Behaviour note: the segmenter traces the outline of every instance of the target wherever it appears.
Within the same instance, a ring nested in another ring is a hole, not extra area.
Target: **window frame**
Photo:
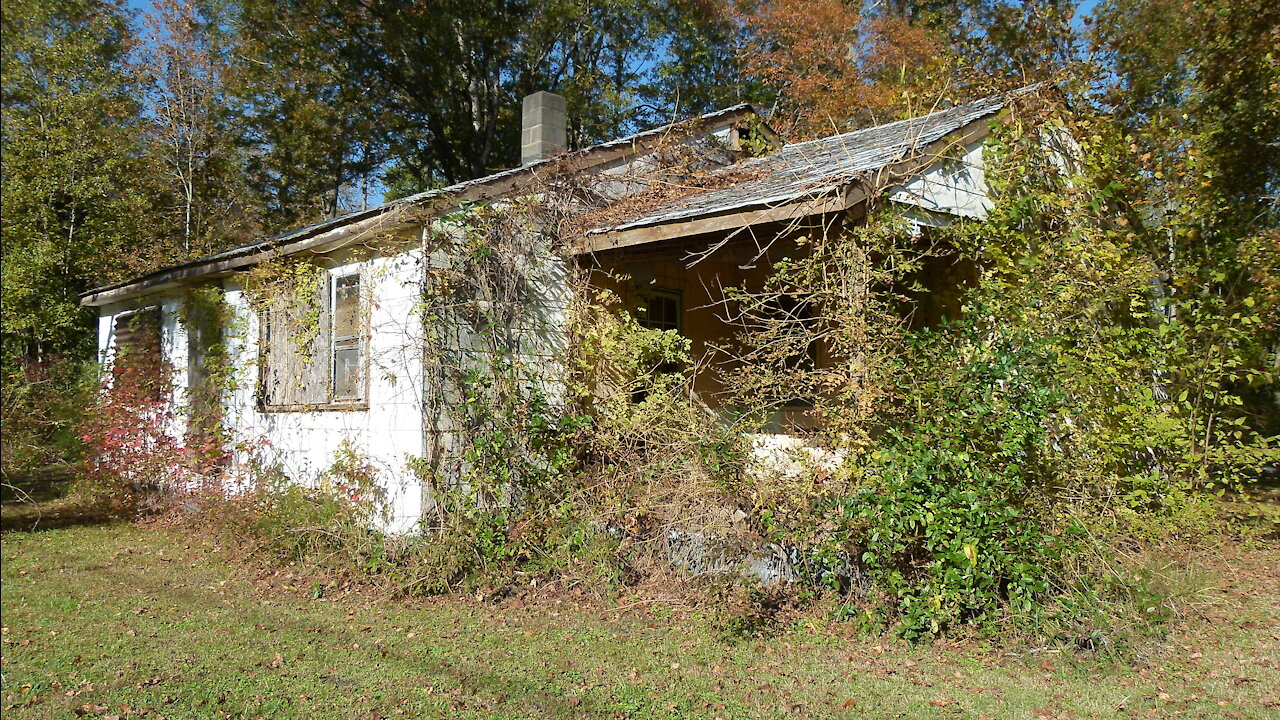
[[[684,293],[682,289],[653,285],[647,285],[636,289],[632,315],[643,329],[664,332],[673,331],[681,337],[685,337],[685,320]],[[675,318],[674,327],[660,327],[649,318],[650,304],[655,297],[673,301],[675,309]],[[682,373],[686,369],[683,363],[667,362],[654,368],[654,372],[665,375]],[[647,391],[637,391],[632,394],[632,403],[642,402],[647,395]]]
[[[132,366],[149,377],[144,378],[148,383],[143,386],[143,396],[151,400],[161,401],[171,390],[167,383],[173,379],[172,373],[173,369],[165,347],[164,312],[161,305],[155,304],[129,309],[115,315],[111,330],[111,341],[108,351],[109,364],[104,363],[104,369],[111,375],[113,385],[118,379],[118,373]]]
[[[349,405],[353,403],[367,403],[368,387],[368,319],[365,313],[364,290],[364,279],[359,270],[349,272],[329,274],[328,301],[328,315],[329,327],[328,348],[329,356],[327,389],[331,405]],[[337,304],[340,284],[353,278],[355,279],[356,304],[355,333],[338,337],[338,324]],[[354,349],[358,351],[359,377],[354,385],[359,395],[352,397],[339,397],[337,389],[338,375],[338,350]]]
[[[267,383],[270,370],[270,344],[272,331],[270,311],[259,318],[257,407],[261,413],[284,413],[330,411],[364,411],[369,409],[369,351],[371,331],[369,312],[370,303],[366,302],[366,275],[360,268],[337,271],[325,269],[325,288],[321,296],[325,305],[320,309],[320,321],[325,329],[327,337],[322,345],[325,356],[312,361],[324,364],[325,370],[323,382],[325,402],[268,403]],[[353,277],[357,279],[357,320],[358,331],[355,335],[343,336],[343,341],[355,341],[354,347],[359,349],[359,378],[357,382],[360,397],[340,398],[335,397],[336,366],[335,349],[335,302],[339,281]]]
[[[684,337],[685,315],[683,297],[683,290],[659,286],[647,286],[638,290],[636,295],[638,300],[635,316],[638,323],[644,328],[664,331],[671,330]],[[662,298],[674,301],[676,312],[674,327],[658,327],[649,323],[653,322],[649,315],[650,308],[649,303],[656,298]]]
[[[789,294],[781,294],[768,299],[766,311],[776,319],[795,322],[808,329],[817,320],[813,317],[811,301]],[[811,372],[821,368],[819,340],[811,337],[802,352],[784,358],[785,369],[789,371],[797,370]],[[794,397],[786,400],[777,405],[778,410],[806,410],[815,407],[813,398]]]

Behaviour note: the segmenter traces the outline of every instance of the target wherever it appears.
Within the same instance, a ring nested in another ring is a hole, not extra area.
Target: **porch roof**
[[[825,138],[786,145],[779,152],[722,168],[715,173],[754,171],[754,179],[711,189],[680,199],[622,223],[588,230],[585,251],[598,251],[630,246],[704,232],[846,209],[866,196],[849,196],[846,191],[856,183],[902,173],[888,172],[917,156],[933,158],[946,147],[942,140],[1000,112],[1013,98],[1033,92],[1038,86],[1029,86],[1005,95],[990,97],[921,116]],[[986,124],[982,125],[974,135],[985,134]]]

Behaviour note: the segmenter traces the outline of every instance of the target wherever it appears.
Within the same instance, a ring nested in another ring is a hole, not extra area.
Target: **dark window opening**
[[[765,304],[764,311],[768,320],[775,324],[783,341],[783,348],[789,352],[780,358],[783,370],[807,372],[816,369],[818,356],[817,342],[814,338],[814,317],[810,303],[792,296],[780,295],[769,299]],[[813,399],[806,397],[789,397],[782,401],[782,407],[814,407]]]
[[[635,312],[638,324],[647,329],[683,333],[683,296],[680,290],[656,287],[646,287],[638,293],[638,300]],[[662,362],[651,369],[655,375],[673,374],[683,372],[683,365],[678,362]],[[643,402],[649,393],[643,387],[632,392],[632,402]]]
[[[644,327],[649,329],[682,331],[683,300],[681,291],[662,288],[648,288],[641,292],[637,312],[637,321]]]
[[[114,385],[122,390],[139,393],[141,397],[157,400],[161,399],[167,386],[166,363],[163,356],[160,309],[156,306],[118,315],[114,324],[115,353],[112,362],[112,377]]]

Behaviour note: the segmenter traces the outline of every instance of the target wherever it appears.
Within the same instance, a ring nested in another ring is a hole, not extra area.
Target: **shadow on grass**
[[[76,490],[76,469],[71,466],[54,466],[37,470],[17,476],[7,474],[0,483],[0,532],[35,532],[81,525],[99,525],[121,519],[119,508],[105,500]]]
[[[1280,540],[1280,466],[1265,467],[1249,484],[1228,491],[1219,499],[1218,506],[1225,517],[1254,533],[1256,539]]]

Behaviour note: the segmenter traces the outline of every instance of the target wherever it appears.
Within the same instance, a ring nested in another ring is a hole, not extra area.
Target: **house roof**
[[[599,251],[719,229],[849,208],[859,199],[846,192],[851,186],[930,151],[931,147],[999,112],[1014,98],[1033,92],[1038,84],[1003,95],[990,97],[913,118],[807,142],[786,145],[777,153],[723,167],[713,174],[739,173],[750,177],[689,195],[617,224],[588,230],[582,252]],[[387,229],[379,223],[393,223],[399,215],[396,211],[440,200],[452,206],[470,200],[499,198],[526,188],[548,174],[592,169],[618,157],[631,155],[677,128],[706,127],[756,113],[753,107],[745,103],[510,170],[394,200],[378,207],[338,217],[81,294],[81,305],[97,306],[144,295],[202,277],[243,269],[273,257],[330,247],[347,231]]]
[[[581,171],[636,152],[638,146],[647,145],[672,131],[688,127],[706,127],[757,113],[750,103],[742,103],[693,118],[689,118],[512,169],[397,199],[367,210],[351,213],[295,229],[267,238],[162,269],[136,278],[90,290],[80,295],[81,305],[99,306],[154,292],[202,277],[245,268],[267,259],[310,249],[321,243],[312,241],[357,224],[371,222],[400,210],[437,200],[456,201],[500,197],[524,186],[524,181],[566,169]]]
[[[929,144],[975,120],[998,112],[1004,104],[1001,98],[989,98],[923,116],[811,141],[786,145],[780,152],[755,159],[739,165],[737,169],[755,168],[764,173],[759,179],[709,191],[681,201],[678,207],[663,208],[609,229],[625,229],[657,224],[752,206],[790,202],[803,197],[824,194],[857,179],[866,172],[876,170],[903,158],[911,150]]]
[[[680,199],[617,224],[588,230],[586,250],[594,251],[634,245],[656,240],[693,234],[701,227],[727,229],[696,221],[733,214],[742,218],[741,225],[785,217],[777,213],[744,211],[797,206],[801,209],[786,218],[827,209],[844,209],[814,202],[834,195],[880,171],[907,160],[936,143],[1001,111],[1011,100],[1034,91],[1038,86],[1032,85],[1005,95],[990,97],[913,118],[820,139],[786,145],[779,152],[720,169],[715,173],[750,173],[752,179],[710,189]],[[670,226],[666,232],[641,232],[641,229]]]

